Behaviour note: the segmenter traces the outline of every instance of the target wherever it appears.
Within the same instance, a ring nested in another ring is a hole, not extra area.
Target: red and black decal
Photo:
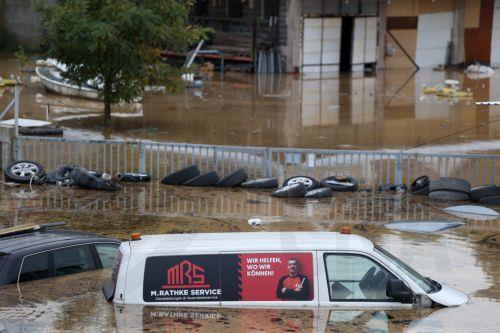
[[[147,258],[146,262],[144,279],[143,298],[145,302],[177,302],[220,301],[221,297],[220,278],[220,255],[192,255],[190,256],[171,256],[153,257]]]
[[[314,283],[313,258],[312,253],[246,253],[244,254],[197,255],[151,257],[146,260],[143,295],[144,301],[149,302],[247,301],[306,301],[314,299]]]

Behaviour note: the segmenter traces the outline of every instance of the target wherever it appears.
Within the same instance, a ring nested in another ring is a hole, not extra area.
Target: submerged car
[[[66,230],[58,230],[54,228],[65,223],[50,223],[42,225],[27,225],[0,230],[0,285],[5,285],[59,276],[112,267],[120,244],[118,240],[86,233]]]
[[[421,275],[400,260],[367,239],[350,233],[350,228],[343,228],[342,232],[280,232],[183,234],[143,236],[134,233],[129,241],[121,244],[113,269],[112,278],[113,284],[103,288],[105,296],[119,306],[130,304],[176,306],[274,307],[319,307],[361,308],[366,307],[399,308],[442,306],[457,306],[468,302],[468,296],[462,292]]]

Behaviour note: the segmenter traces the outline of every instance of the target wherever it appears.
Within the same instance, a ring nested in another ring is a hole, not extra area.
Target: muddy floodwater
[[[147,234],[193,232],[222,232],[251,231],[258,233],[262,231],[338,231],[343,225],[350,225],[355,233],[369,238],[401,258],[423,274],[462,290],[470,296],[471,302],[463,307],[443,309],[390,310],[370,309],[349,311],[325,309],[239,309],[146,307],[136,306],[117,307],[105,301],[99,287],[110,278],[110,271],[106,270],[13,285],[0,288],[0,328],[8,332],[67,331],[176,332],[185,331],[210,332],[347,332],[352,331],[375,332],[491,332],[498,331],[500,307],[500,220],[463,219],[446,213],[442,210],[449,205],[405,194],[360,192],[336,194],[333,198],[316,200],[271,198],[269,192],[238,189],[189,189],[164,185],[154,182],[145,186],[128,185],[119,193],[106,193],[54,187],[36,187],[33,192],[26,186],[11,189],[0,185],[0,228],[31,222],[67,221],[67,228],[82,230],[125,240],[132,231]],[[383,225],[394,220],[444,220],[465,222],[465,226],[434,234],[421,234],[390,230]],[[249,218],[260,218],[263,224],[255,227],[248,224]]]
[[[462,290],[470,296],[470,303],[457,308],[400,310],[258,309],[181,308],[128,306],[116,307],[104,300],[99,287],[110,278],[110,270],[105,270],[0,287],[0,332],[94,331],[127,332],[145,331],[154,332],[303,332],[498,332],[500,325],[500,220],[466,219],[446,214],[443,209],[449,205],[405,194],[364,192],[339,193],[328,199],[278,199],[270,197],[269,192],[240,189],[199,189],[165,186],[155,181],[146,185],[127,185],[118,193],[106,193],[51,186],[10,188],[0,183],[0,229],[25,223],[40,223],[64,220],[69,228],[126,240],[133,231],[147,234],[251,231],[257,233],[264,231],[337,231],[349,224],[355,233],[369,238],[405,261],[424,275]],[[472,80],[459,71],[405,70],[387,70],[377,74],[349,75],[318,79],[302,79],[293,75],[252,75],[241,73],[226,73],[224,81],[215,73],[210,74],[201,89],[188,89],[174,93],[145,93],[141,103],[113,106],[112,128],[107,132],[102,129],[101,102],[68,98],[48,93],[39,82],[31,82],[33,62],[22,73],[16,60],[0,55],[0,76],[21,75],[25,84],[21,93],[21,117],[51,121],[65,129],[64,137],[134,139],[228,145],[338,149],[406,149],[421,145],[427,152],[474,152],[497,153],[500,148],[500,106],[475,106],[474,101],[500,100],[500,70],[488,79]],[[399,221],[440,220],[465,222],[464,226],[433,234],[412,233],[387,229],[386,222]],[[421,93],[422,85],[432,86],[446,79],[459,79],[461,89],[473,91],[474,97],[467,99],[443,99]],[[13,90],[0,88],[0,111],[12,100]],[[247,221],[252,218],[261,219],[261,225],[251,226]]]
[[[145,93],[141,102],[125,106],[116,106],[113,110],[113,123],[110,131],[102,131],[102,104],[96,101],[81,100],[48,93],[40,82],[31,83],[29,78],[35,74],[33,61],[22,74],[16,60],[3,55],[0,59],[0,76],[21,75],[28,87],[21,89],[21,116],[26,118],[47,119],[65,128],[65,137],[111,138],[137,138],[150,140],[229,145],[339,149],[403,149],[423,144],[432,151],[499,151],[500,140],[500,106],[474,106],[474,101],[500,100],[500,74],[498,70],[490,79],[474,80],[464,75],[462,71],[435,71],[423,69],[415,73],[408,69],[382,71],[377,74],[357,74],[317,79],[302,79],[293,75],[253,75],[241,73],[226,73],[222,82],[218,73],[210,73],[201,89],[188,89],[175,93]],[[421,87],[443,83],[445,79],[459,79],[461,89],[473,91],[474,98],[458,99],[439,98],[421,93]],[[0,92],[0,107],[7,105],[13,93],[7,89]]]

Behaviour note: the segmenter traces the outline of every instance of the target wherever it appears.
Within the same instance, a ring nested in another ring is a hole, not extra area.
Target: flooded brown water
[[[499,279],[500,273],[499,220],[465,220],[465,226],[436,234],[420,234],[392,231],[384,227],[384,223],[396,220],[463,220],[442,211],[448,204],[431,202],[426,199],[402,194],[360,192],[336,194],[333,198],[317,200],[293,199],[281,200],[270,197],[268,192],[237,189],[188,189],[152,183],[146,186],[126,186],[121,192],[100,194],[96,192],[52,187],[38,187],[32,193],[27,186],[11,189],[0,186],[0,228],[23,223],[64,220],[68,222],[67,227],[122,239],[126,239],[131,232],[152,233],[315,230],[338,231],[343,225],[351,225],[355,233],[370,238],[404,260],[423,274],[460,289],[470,295],[471,303],[458,308],[409,310],[386,310],[368,309],[363,311],[258,309],[214,309],[143,307],[135,306],[117,307],[104,301],[99,288],[111,275],[107,270],[33,282],[1,288],[0,321],[9,332],[28,331],[132,331],[173,332],[190,331],[205,332],[228,331],[251,332],[342,332],[355,331],[378,332],[494,332],[499,325],[500,297]],[[256,227],[249,226],[247,219],[260,217],[263,225]]]
[[[197,232],[280,231],[338,231],[343,225],[350,225],[356,233],[369,238],[386,248],[425,275],[455,287],[470,295],[471,303],[458,308],[391,311],[368,309],[363,311],[258,309],[193,309],[126,306],[122,309],[106,302],[99,289],[111,274],[107,270],[38,281],[0,288],[0,332],[92,331],[245,332],[402,332],[494,332],[500,327],[500,220],[464,220],[450,215],[441,210],[449,205],[401,194],[359,192],[351,194],[336,194],[333,198],[317,200],[293,199],[281,200],[270,197],[268,192],[239,189],[189,189],[161,185],[156,182],[145,186],[128,185],[119,193],[102,193],[55,187],[36,187],[32,192],[27,185],[12,189],[0,184],[0,228],[32,222],[67,221],[67,227],[125,240],[132,231],[147,234]],[[174,94],[146,93],[141,104],[114,107],[113,127],[105,134],[101,127],[100,103],[66,98],[46,93],[40,83],[30,83],[21,93],[21,116],[25,118],[48,119],[64,127],[67,137],[101,138],[106,137],[232,145],[367,149],[400,149],[413,146],[472,127],[476,129],[433,142],[425,148],[429,151],[496,152],[500,150],[500,122],[479,126],[500,118],[500,106],[473,106],[475,100],[500,100],[500,73],[487,80],[471,80],[459,72],[438,72],[423,69],[414,75],[405,70],[392,70],[373,76],[336,78],[319,80],[302,80],[294,76],[256,76],[228,73],[222,85],[216,74],[200,89],[190,89]],[[463,227],[436,234],[418,234],[388,230],[383,224],[397,220],[440,220],[465,221]],[[441,82],[446,78],[460,79],[462,89],[470,88],[474,93],[473,100],[451,100],[421,95],[421,84],[431,85]],[[0,76],[20,74],[16,60],[0,56]],[[0,110],[12,99],[12,90],[0,90]],[[260,218],[263,224],[253,228],[246,221],[251,218]],[[27,82],[33,73],[22,73]]]
[[[93,137],[136,138],[166,141],[230,145],[318,148],[383,149],[398,149],[411,147],[431,141],[432,150],[442,151],[494,151],[500,148],[500,122],[486,123],[500,119],[500,106],[474,106],[473,101],[500,100],[500,72],[489,79],[473,80],[458,71],[439,72],[424,68],[415,74],[408,70],[387,70],[375,75],[356,76],[342,75],[336,78],[325,78],[321,80],[304,80],[292,75],[268,75],[260,76],[227,72],[223,83],[216,72],[200,89],[188,89],[174,94],[146,93],[140,105],[135,104],[124,107],[116,107],[111,130],[104,133],[101,127],[102,121],[99,102],[66,98],[46,92],[41,83],[29,83],[30,72],[20,73],[16,60],[3,56],[0,60],[0,77],[14,73],[21,75],[30,88],[24,88],[21,95],[21,117],[51,120],[67,129],[65,137]],[[474,94],[474,99],[442,99],[421,93],[421,85],[432,86],[449,78],[460,80],[462,90],[470,89]],[[0,106],[6,105],[13,95],[7,88],[0,99]],[[453,133],[472,127],[478,128],[455,135]],[[449,135],[453,135],[441,140],[435,140]]]

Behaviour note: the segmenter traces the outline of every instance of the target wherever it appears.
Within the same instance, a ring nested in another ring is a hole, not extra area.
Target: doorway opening
[[[352,67],[352,59],[353,39],[354,21],[354,17],[350,16],[345,16],[342,18],[341,33],[341,43],[340,66],[340,72],[350,72]]]

